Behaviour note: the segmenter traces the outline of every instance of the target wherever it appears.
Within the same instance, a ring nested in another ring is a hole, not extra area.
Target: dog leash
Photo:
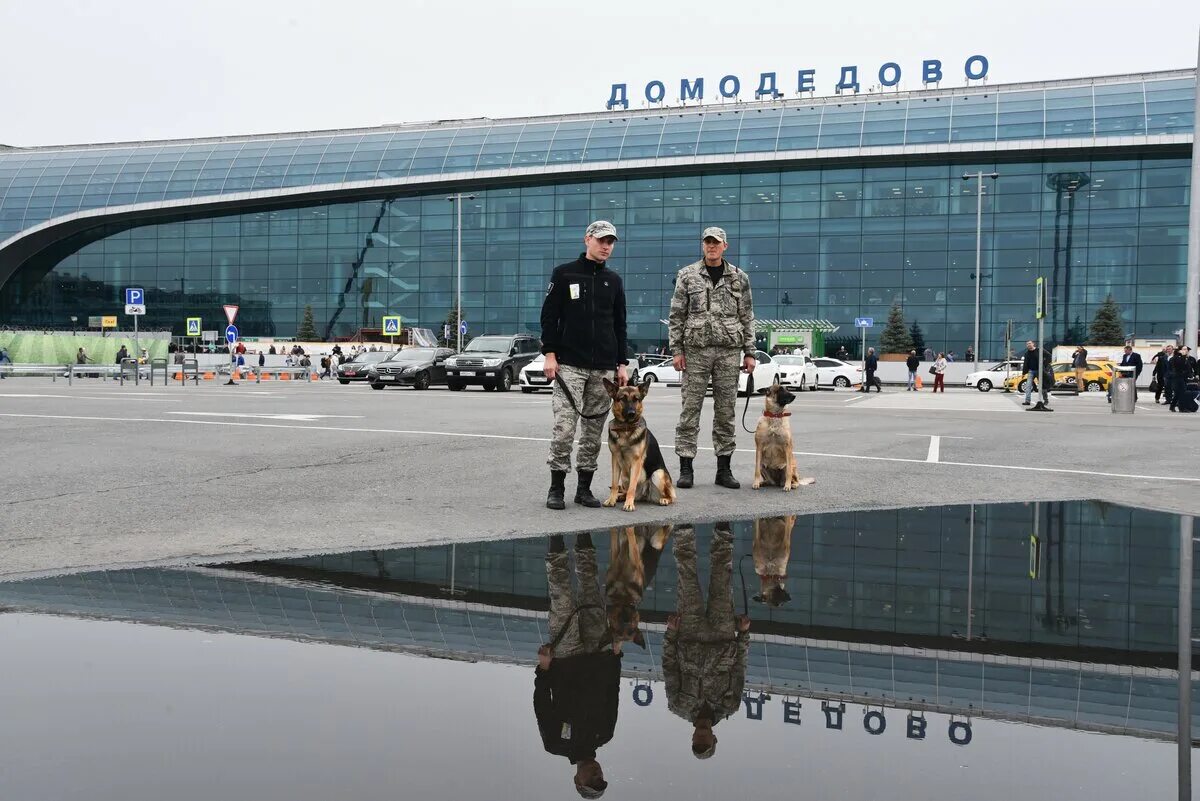
[[[570,614],[557,634],[547,645],[552,649],[556,648],[559,643],[565,635],[571,623],[582,609],[602,609],[606,608],[597,604],[583,604],[575,608]]]
[[[747,374],[747,389],[746,400],[741,421],[741,425],[746,432],[753,434],[755,431],[746,426],[745,420],[749,404],[751,397],[754,393],[754,384],[753,371]]]
[[[596,414],[585,414],[578,406],[568,386],[561,378],[561,372],[556,372],[555,379],[556,384],[561,388],[568,402],[577,415],[585,419],[599,419],[607,416],[609,411],[607,406],[600,412]]]

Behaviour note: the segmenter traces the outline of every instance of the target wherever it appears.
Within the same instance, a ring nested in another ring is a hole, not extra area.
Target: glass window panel
[[[620,158],[627,159],[653,158],[657,156],[666,121],[663,116],[653,118],[639,118],[632,120],[629,124],[620,147]],[[593,128],[593,138],[596,134],[597,128]],[[593,147],[589,141],[589,150]]]
[[[666,123],[660,143],[659,157],[688,156],[695,153],[699,135],[704,118],[700,115],[691,114],[686,116],[671,118]]]
[[[1046,91],[1045,100],[1046,137],[1072,137],[1091,136],[1093,132],[1093,107],[1091,86],[1081,88],[1053,89]]]
[[[923,99],[919,102],[910,100],[905,139],[907,144],[935,143],[944,143],[949,141],[949,129],[951,105],[949,101]]]
[[[550,144],[554,137],[557,123],[531,124],[525,126],[515,148],[512,166],[525,166],[540,165],[545,163],[550,149]]]
[[[907,114],[907,103],[894,101],[867,104],[863,129],[862,146],[901,145],[904,141],[905,122]]]
[[[736,144],[737,134],[742,122],[740,114],[731,112],[708,112],[705,116],[696,151],[697,155],[702,155],[722,153],[732,153]]]
[[[593,121],[563,123],[558,126],[549,150],[547,164],[562,163],[577,163],[582,161],[583,154],[590,131],[593,126]]]
[[[858,147],[861,141],[863,118],[867,104],[853,104],[844,106],[839,104],[825,107],[820,127],[819,148]]]
[[[1196,83],[1194,77],[1176,80],[1160,81],[1147,81],[1145,86],[1147,113],[1147,133],[1153,134],[1166,133],[1190,133],[1194,127],[1194,100],[1196,89]]]
[[[1039,90],[1022,92],[1001,93],[998,98],[998,115],[997,138],[1001,140],[1024,139],[1040,139],[1045,137],[1045,128],[1044,93]]]
[[[985,95],[972,94],[954,98],[952,108],[951,142],[984,141],[993,141],[996,137],[997,96],[993,94]]]
[[[513,154],[522,131],[525,125],[514,125],[494,126],[489,129],[488,135],[481,148],[480,156],[477,165],[479,169],[492,169],[508,167],[512,162]]]
[[[737,153],[758,152],[767,152],[775,150],[780,126],[783,115],[783,109],[760,109],[753,112],[745,112],[737,143]]]

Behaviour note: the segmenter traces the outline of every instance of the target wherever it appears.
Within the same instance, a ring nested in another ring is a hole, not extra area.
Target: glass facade
[[[902,304],[907,324],[918,323],[930,347],[963,352],[973,336],[976,217],[975,182],[962,180],[964,172],[999,172],[996,182],[985,179],[982,225],[981,358],[1002,357],[1004,324],[1011,318],[1018,341],[1033,334],[1033,285],[1039,273],[1052,281],[1048,337],[1067,342],[1073,326],[1086,326],[1107,295],[1120,304],[1126,329],[1140,336],[1168,335],[1182,324],[1190,160],[1179,148],[1104,158],[1024,158],[1009,161],[849,163],[761,171],[722,169],[695,176],[637,173],[627,178],[479,188],[463,206],[463,308],[473,333],[536,330],[546,279],[555,265],[579,255],[583,230],[592,219],[613,220],[622,235],[612,264],[626,279],[631,344],[642,350],[665,342],[665,318],[676,269],[699,256],[699,231],[720,224],[732,237],[728,258],[751,273],[757,316],[766,319],[825,318],[843,327],[826,342],[857,342],[851,321],[859,315],[885,319],[893,301]],[[70,316],[119,313],[123,286],[144,286],[149,300],[145,326],[181,330],[186,316],[218,317],[221,303],[239,303],[244,336],[291,336],[310,304],[321,336],[341,336],[379,324],[383,314],[401,314],[407,324],[439,330],[456,299],[455,209],[444,191],[140,226],[101,237],[64,257],[33,259],[0,290],[0,318],[9,324],[56,325]]]

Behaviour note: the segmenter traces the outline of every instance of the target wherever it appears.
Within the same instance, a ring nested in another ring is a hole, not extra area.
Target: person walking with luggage
[[[906,364],[908,371],[908,382],[906,391],[917,391],[916,385],[917,373],[921,361],[917,354],[916,350],[913,349],[906,360]]]
[[[675,369],[683,373],[682,409],[675,435],[675,450],[680,460],[680,474],[675,486],[688,489],[694,485],[693,461],[697,451],[701,408],[710,381],[713,394],[713,446],[717,458],[716,485],[731,489],[741,488],[731,469],[731,457],[736,448],[735,412],[740,369],[752,374],[756,364],[755,353],[754,317],[749,276],[724,259],[728,243],[725,230],[714,226],[703,229],[702,238],[703,258],[679,270],[669,312],[669,340]]]
[[[864,361],[865,378],[861,391],[867,394],[873,385],[876,389],[877,393],[881,392],[881,382],[877,384],[875,374],[878,368],[878,359],[875,353],[875,349],[871,346],[867,351]]]
[[[945,372],[948,362],[944,353],[939,353],[930,370],[934,375],[934,383],[933,392],[938,392],[939,390],[944,394],[945,389],[944,386]]]
[[[542,351],[545,355],[544,374],[555,383],[552,402],[554,424],[548,459],[552,483],[545,502],[548,509],[565,510],[565,477],[571,466],[571,451],[579,428],[576,504],[597,509],[602,503],[591,493],[591,483],[597,467],[600,442],[609,399],[602,382],[607,378],[623,386],[627,381],[627,334],[625,293],[621,277],[606,265],[618,239],[615,226],[606,220],[590,223],[584,235],[585,252],[577,259],[554,268],[541,311]],[[591,419],[581,416],[602,413]]]

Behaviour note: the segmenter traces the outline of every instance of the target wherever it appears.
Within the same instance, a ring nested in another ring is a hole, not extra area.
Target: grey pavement
[[[551,420],[548,394],[425,391],[295,383],[151,387],[84,381],[72,387],[39,378],[0,381],[0,432],[6,467],[0,495],[0,577],[104,566],[201,561],[564,532],[658,520],[708,520],[777,513],[806,513],[943,504],[1101,498],[1131,506],[1200,514],[1200,476],[1194,467],[1200,415],[1171,414],[1144,392],[1136,415],[1111,415],[1102,393],[1055,398],[1051,415],[1023,411],[1019,395],[956,389],[937,395],[891,389],[866,396],[848,390],[799,395],[791,419],[801,472],[818,483],[792,491],[749,489],[753,463],[753,436],[741,431],[733,463],[743,490],[714,488],[708,401],[702,423],[696,485],[671,507],[640,505],[637,511],[543,508],[549,473],[545,461]],[[648,420],[675,474],[678,463],[671,449],[679,406],[679,389],[655,386],[646,403]],[[595,483],[599,495],[611,478],[606,448]],[[753,429],[763,401],[752,398],[746,424]]]

